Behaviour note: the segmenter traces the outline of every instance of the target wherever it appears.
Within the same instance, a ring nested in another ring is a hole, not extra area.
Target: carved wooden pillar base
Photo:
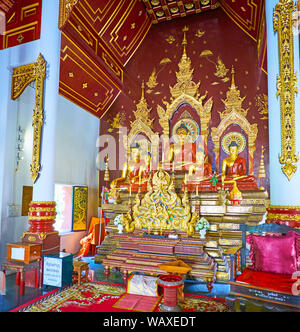
[[[271,223],[275,223],[281,225],[286,225],[290,227],[296,228],[300,228],[300,207],[278,206],[271,206],[267,209],[268,213],[267,216],[266,223],[270,224]]]
[[[42,254],[52,254],[56,253],[60,251],[60,237],[58,233],[53,226],[55,222],[56,214],[56,202],[31,202],[29,205],[29,211],[28,215],[29,219],[29,230],[23,234],[22,238],[22,242],[33,243],[37,243],[42,245]]]

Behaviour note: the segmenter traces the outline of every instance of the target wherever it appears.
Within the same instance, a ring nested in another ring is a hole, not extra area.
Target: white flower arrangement
[[[195,228],[197,231],[204,230],[202,229],[208,230],[210,226],[209,222],[203,217],[197,221]]]
[[[123,225],[122,221],[123,215],[121,214],[119,215],[117,215],[114,220],[114,225],[119,226],[119,225]]]

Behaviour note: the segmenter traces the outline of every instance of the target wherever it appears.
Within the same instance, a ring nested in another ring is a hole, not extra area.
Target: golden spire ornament
[[[260,185],[259,189],[261,190],[265,190],[265,189],[262,185],[262,179],[266,177],[264,161],[264,155],[265,149],[263,145],[262,147],[261,158],[260,163],[258,177],[259,180],[260,178]]]
[[[105,165],[104,181],[107,182],[109,182],[110,181],[109,170],[108,166],[109,158],[107,154],[104,159]]]

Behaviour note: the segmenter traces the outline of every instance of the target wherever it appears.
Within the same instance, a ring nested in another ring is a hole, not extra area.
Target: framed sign
[[[87,228],[87,218],[88,196],[88,187],[84,186],[73,186],[73,194],[72,215],[72,231],[85,231]]]
[[[58,258],[54,257],[44,257],[44,263],[43,284],[45,285],[57,287],[62,287],[62,260]]]

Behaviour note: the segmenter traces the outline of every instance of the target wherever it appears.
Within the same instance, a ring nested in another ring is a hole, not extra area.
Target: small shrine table
[[[77,273],[78,284],[81,285],[82,281],[85,282],[89,281],[88,280],[89,268],[89,264],[88,262],[78,261],[74,260],[73,263],[73,272],[76,273]],[[85,273],[83,277],[82,275],[83,271]]]
[[[5,278],[6,270],[12,270],[17,272],[16,281],[16,285],[20,286],[20,295],[23,295],[25,291],[25,272],[34,270],[35,272],[35,288],[37,288],[41,287],[40,268],[40,260],[36,261],[35,261],[28,263],[30,264],[26,264],[22,262],[17,262],[13,261],[2,263],[2,268]]]
[[[165,312],[181,312],[181,309],[177,302],[177,289],[182,287],[184,283],[183,277],[182,277],[178,275],[169,274],[167,275],[161,275],[158,279],[157,284],[164,288],[164,303],[160,305],[160,311]]]

